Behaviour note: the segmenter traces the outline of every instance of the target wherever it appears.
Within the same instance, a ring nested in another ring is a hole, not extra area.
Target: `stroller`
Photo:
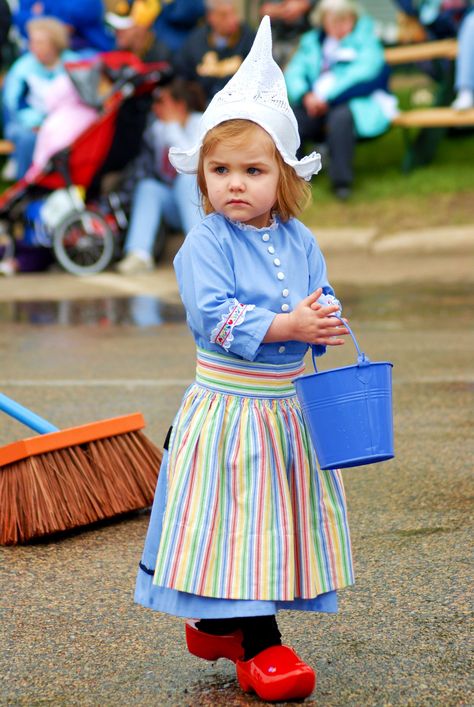
[[[83,102],[97,110],[97,119],[67,147],[54,154],[39,174],[27,175],[7,189],[0,197],[0,245],[5,257],[13,255],[20,242],[30,247],[46,248],[66,271],[76,275],[88,275],[100,272],[109,266],[117,254],[121,238],[128,224],[126,209],[115,191],[97,198],[97,178],[107,158],[114,139],[120,110],[125,101],[149,95],[158,86],[166,84],[173,76],[168,64],[144,64],[134,55],[128,52],[107,52],[90,61],[77,62],[66,65],[67,72]],[[104,82],[108,85],[105,91],[99,90]],[[22,240],[17,242],[20,233]]]

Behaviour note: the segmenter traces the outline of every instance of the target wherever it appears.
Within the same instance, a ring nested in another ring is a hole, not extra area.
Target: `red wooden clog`
[[[190,653],[205,660],[214,661],[220,658],[227,658],[235,663],[238,658],[242,658],[244,654],[244,650],[242,646],[243,635],[240,630],[224,635],[214,635],[198,630],[192,623],[186,622],[185,627],[187,647]]]
[[[293,700],[303,699],[310,695],[315,686],[316,680],[315,671],[301,660],[297,654],[289,647],[282,645],[267,648],[248,661],[237,659],[236,664],[237,678],[242,689],[246,692],[255,692],[262,700],[283,702]]]

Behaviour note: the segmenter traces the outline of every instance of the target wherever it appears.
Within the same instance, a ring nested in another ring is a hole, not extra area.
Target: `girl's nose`
[[[229,188],[233,191],[240,191],[244,189],[245,187],[244,181],[238,173],[232,173],[230,177],[229,184]]]

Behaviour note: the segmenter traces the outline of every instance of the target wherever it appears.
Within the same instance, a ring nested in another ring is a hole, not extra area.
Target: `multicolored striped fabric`
[[[228,356],[198,348],[197,352],[196,379],[197,383],[211,390],[239,395],[248,395],[249,397],[278,398],[294,395],[295,391],[292,381],[295,377],[302,374],[305,369],[304,363],[300,362],[278,366],[262,363],[252,363],[249,367],[249,362],[243,360],[231,359]],[[228,361],[232,362],[230,367]]]
[[[167,501],[154,579],[154,584],[203,596],[236,599],[292,601],[296,598],[310,598],[354,583],[344,490],[340,472],[319,470],[291,380],[303,370],[301,363],[288,365],[255,364],[199,349],[196,381],[187,392],[174,424],[169,453]]]

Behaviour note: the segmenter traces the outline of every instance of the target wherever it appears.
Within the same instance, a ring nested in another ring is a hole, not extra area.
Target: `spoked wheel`
[[[112,261],[114,254],[114,236],[109,226],[103,217],[94,211],[85,210],[81,212],[75,212],[64,219],[55,230],[53,242],[54,253],[61,266],[70,273],[85,276],[103,271]]]

